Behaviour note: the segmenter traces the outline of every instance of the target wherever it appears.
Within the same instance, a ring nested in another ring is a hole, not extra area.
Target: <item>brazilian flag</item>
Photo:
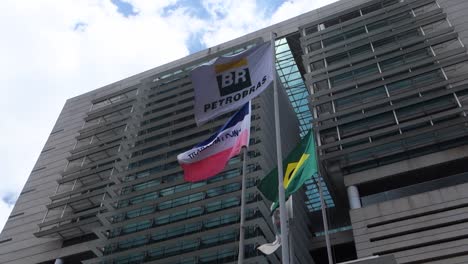
[[[314,137],[311,129],[306,136],[302,140],[291,152],[283,162],[283,183],[285,191],[285,195],[286,199],[300,188],[306,180],[310,179],[313,175],[318,173],[315,144]],[[268,175],[263,178],[257,187],[267,199],[273,202],[272,211],[278,207],[278,169],[274,168]]]

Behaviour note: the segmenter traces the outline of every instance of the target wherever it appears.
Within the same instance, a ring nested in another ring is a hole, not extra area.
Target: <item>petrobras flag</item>
[[[177,158],[184,171],[184,177],[186,181],[194,182],[204,180],[214,176],[223,170],[229,159],[238,154],[243,146],[249,146],[250,130],[251,108],[249,101],[244,106],[231,117],[226,124],[222,127],[211,137],[195,146],[190,150],[178,155]]]
[[[213,118],[227,112],[237,109],[241,106],[261,93],[273,80],[273,49],[271,43],[267,42],[236,55],[228,57],[220,57],[208,63],[194,69],[191,73],[191,78],[195,94],[195,118],[198,126]]]

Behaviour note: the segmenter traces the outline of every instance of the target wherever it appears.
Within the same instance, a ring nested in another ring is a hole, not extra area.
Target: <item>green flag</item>
[[[310,130],[306,136],[302,140],[292,151],[283,162],[283,185],[285,189],[285,195],[286,199],[303,185],[305,181],[311,178],[311,176],[318,173],[315,145],[312,129]],[[278,205],[278,171],[276,167],[266,176],[262,179],[258,186],[258,188],[266,198],[274,203],[271,210],[274,210]]]

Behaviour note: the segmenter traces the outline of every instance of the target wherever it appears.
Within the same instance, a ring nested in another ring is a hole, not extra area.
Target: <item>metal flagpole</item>
[[[282,264],[289,264],[288,231],[288,227],[286,210],[285,205],[285,193],[283,183],[283,170],[282,157],[281,140],[280,129],[279,110],[278,95],[276,67],[275,62],[276,62],[275,49],[275,38],[276,34],[271,31],[271,43],[273,51],[273,61],[272,65],[273,75],[274,97],[275,130],[276,139],[277,155],[278,186],[280,215],[281,240],[282,256]]]
[[[247,149],[248,148],[244,147],[242,148],[243,152],[243,160],[242,171],[241,204],[240,220],[239,241],[239,247],[238,264],[242,264],[244,259],[244,248],[245,226],[245,203],[246,181],[246,167],[247,153]]]
[[[291,195],[286,203],[287,203],[288,220],[289,236],[288,235],[289,242],[289,248],[290,260],[290,264],[294,264],[295,262],[294,255],[295,257],[294,248],[293,234],[292,229],[293,231],[295,227],[294,225],[293,196]]]
[[[321,177],[318,173],[318,186],[320,198],[322,214],[324,230],[324,232],[326,244],[328,258],[328,262],[329,264],[333,264],[333,260],[332,255],[330,243],[328,228],[328,224],[326,212],[326,207],[323,196],[322,183]]]

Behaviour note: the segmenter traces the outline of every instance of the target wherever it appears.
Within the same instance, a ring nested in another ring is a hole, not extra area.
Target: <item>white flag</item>
[[[281,236],[280,213],[279,208],[276,208],[272,215],[272,219],[273,227],[275,234],[275,238],[276,238],[274,242],[261,245],[256,249],[260,250],[263,254],[269,255],[275,252],[281,245]]]
[[[281,242],[280,235],[277,234],[276,236],[276,240],[274,242],[261,245],[256,249],[260,250],[263,254],[268,255],[269,255],[273,253],[281,246]]]
[[[246,103],[261,93],[272,81],[274,77],[273,72],[273,49],[270,42],[265,43],[252,48],[242,53],[233,56],[225,57],[220,57],[213,61],[196,68],[191,73],[191,78],[195,94],[195,118],[198,125],[202,124],[209,120],[222,114],[239,108]]]

